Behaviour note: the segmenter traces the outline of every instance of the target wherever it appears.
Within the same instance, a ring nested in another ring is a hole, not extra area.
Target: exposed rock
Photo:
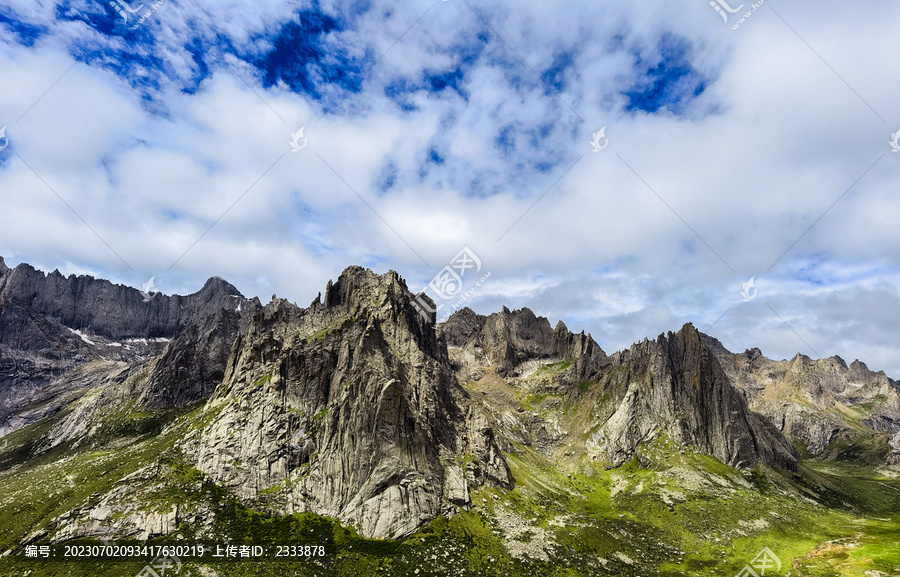
[[[844,432],[856,429],[861,424],[874,430],[893,433],[900,432],[900,386],[882,372],[873,372],[863,363],[857,360],[849,365],[839,357],[814,360],[799,354],[789,361],[774,361],[767,358],[756,348],[737,354],[730,353],[717,341],[704,335],[704,340],[708,343],[732,382],[744,391],[752,409],[766,416],[783,432],[803,442],[811,455],[821,453]]]
[[[688,323],[679,332],[660,335],[656,341],[645,341],[610,357],[606,375],[617,375],[617,379],[605,379],[604,386],[609,394],[622,400],[615,403],[615,411],[589,440],[590,452],[617,465],[632,457],[639,445],[665,435],[677,443],[690,445],[735,467],[747,467],[762,463],[790,470],[797,470],[799,456],[791,444],[763,417],[751,412],[742,394],[732,386],[716,358],[701,340],[700,333]]]
[[[140,398],[150,407],[179,406],[207,398],[221,380],[232,344],[242,326],[247,327],[251,310],[259,306],[258,299],[246,300],[234,287],[219,277],[211,278],[199,292],[184,297],[157,294],[147,303],[139,290],[86,276],[63,277],[57,270],[47,275],[24,263],[11,270],[0,257],[0,437],[59,411],[69,401],[76,390],[103,382],[103,372],[90,371],[98,380],[67,378],[71,373],[83,365],[97,361],[118,360],[137,366],[153,360],[167,341],[166,354],[153,364],[153,377]]]
[[[489,426],[475,416],[467,427],[464,391],[455,383],[444,343],[411,304],[412,295],[396,272],[380,276],[353,266],[327,287],[323,300],[304,310],[278,299],[254,314],[249,330],[237,340],[223,381],[209,407],[218,413],[197,444],[184,448],[194,452],[198,468],[246,499],[256,496],[261,489],[284,486],[284,511],[315,511],[355,525],[363,535],[382,538],[404,536],[438,515],[469,504],[468,489],[486,483],[509,487],[512,479]],[[464,454],[473,456],[464,471],[458,456]]]
[[[615,467],[634,457],[646,459],[651,445],[705,453],[739,469],[760,464],[796,471],[800,457],[781,432],[801,439],[813,449],[825,447],[851,426],[893,433],[890,458],[900,463],[900,409],[897,383],[857,361],[848,365],[841,359],[770,361],[756,348],[737,356],[690,325],[607,357],[590,335],[573,333],[526,308],[484,316],[463,308],[439,326],[421,317],[403,278],[351,266],[305,309],[275,296],[267,306],[243,297],[223,279],[213,278],[198,292],[184,297],[159,295],[147,303],[137,290],[86,277],[45,275],[24,264],[10,270],[0,258],[0,435],[64,411],[32,450],[37,453],[71,440],[90,439],[102,416],[137,402],[146,411],[208,401],[197,419],[167,428],[191,464],[234,496],[275,513],[313,511],[353,525],[366,537],[395,538],[411,533],[440,514],[451,514],[471,506],[471,491],[483,486],[511,489],[514,484],[506,453],[537,454],[567,471]],[[203,527],[210,511],[143,510],[141,490],[159,490],[152,466],[141,470],[61,517],[55,539],[91,535],[147,538],[172,532],[181,520]],[[663,500],[671,504],[688,498],[672,491]],[[651,489],[642,483],[630,488],[632,496]]]
[[[161,408],[173,406],[183,406],[209,398],[222,380],[235,339],[248,328],[252,315],[257,314],[262,307],[255,298],[239,311],[230,309],[222,309],[216,313],[180,328],[177,334],[168,344],[162,355],[155,363],[146,389],[142,391],[139,402],[151,408]]]
[[[576,418],[560,412],[550,404],[538,411],[510,412],[514,405],[502,402],[502,395],[486,397],[485,403],[491,411],[495,429],[502,431],[506,450],[513,450],[516,443],[535,447],[547,456],[576,454],[568,444],[575,443],[585,428],[593,431],[584,447],[588,456],[607,466],[618,466],[637,454],[640,446],[664,436],[679,444],[691,446],[736,467],[749,467],[762,463],[795,471],[800,459],[793,447],[765,418],[752,412],[740,391],[734,388],[714,355],[691,324],[675,334],[662,335],[655,341],[644,340],[629,350],[607,357],[589,336],[571,334],[561,321],[553,331],[548,320],[525,309],[512,312],[505,310],[485,317],[463,308],[438,329],[446,339],[461,379],[470,380],[483,391],[499,391],[496,385],[487,385],[495,374],[505,379],[520,398],[564,395],[583,402],[599,403]],[[583,396],[593,381],[600,384],[595,395]]]
[[[137,289],[84,275],[64,277],[57,270],[47,275],[26,264],[10,269],[4,264],[0,269],[0,301],[21,305],[32,313],[46,316],[70,328],[85,331],[111,339],[172,337],[182,325],[215,313],[224,308],[233,309],[246,300],[236,288],[219,277],[211,278],[199,292],[185,296],[156,294],[148,303]]]
[[[504,307],[502,311],[488,316],[477,315],[469,308],[461,309],[438,327],[438,331],[446,340],[448,346],[460,349],[454,357],[461,366],[461,370],[468,375],[483,375],[485,367],[493,367],[500,376],[515,376],[519,374],[519,369],[526,361],[538,359],[567,361],[575,365],[575,373],[584,381],[596,375],[606,356],[590,335],[571,333],[561,321],[552,329],[547,317],[538,317],[528,308],[512,311]]]

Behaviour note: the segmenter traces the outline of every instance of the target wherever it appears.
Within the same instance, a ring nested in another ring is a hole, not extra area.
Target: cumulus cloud
[[[196,291],[207,277],[222,274],[248,295],[280,294],[304,305],[348,264],[398,270],[418,290],[465,245],[477,253],[491,276],[466,303],[482,313],[521,305],[594,336],[609,352],[690,321],[736,351],[757,345],[774,358],[839,354],[900,376],[895,325],[899,257],[893,216],[900,210],[891,188],[900,170],[887,142],[900,123],[895,102],[900,80],[884,73],[900,6],[882,6],[876,20],[857,5],[827,1],[815,10],[772,1],[733,31],[707,4],[633,3],[614,6],[564,3],[368,2],[283,2],[163,3],[133,32],[105,2],[72,1],[55,6],[12,0],[1,11],[0,65],[0,115],[11,144],[0,153],[0,252],[9,260],[79,274],[87,272],[137,286],[153,274],[164,292]],[[290,152],[289,136],[303,125],[308,142],[302,152]],[[741,285],[755,274],[758,297],[742,303]],[[593,153],[591,135],[605,125],[609,147]]]

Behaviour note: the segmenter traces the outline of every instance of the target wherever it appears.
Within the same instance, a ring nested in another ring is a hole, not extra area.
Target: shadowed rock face
[[[110,339],[173,337],[181,326],[209,316],[224,308],[234,309],[244,298],[236,288],[219,277],[211,278],[199,292],[187,296],[158,294],[148,303],[137,289],[86,276],[64,276],[57,271],[46,274],[24,263],[10,270],[0,258],[0,302],[8,302],[25,307],[33,313],[48,317],[67,327],[88,332]]]
[[[161,356],[153,364],[151,376],[145,389],[140,392],[139,403],[152,408],[180,407],[209,398],[223,379],[226,367],[235,339],[249,327],[251,316],[263,308],[255,298],[239,311],[231,309],[221,309],[216,313],[179,328],[174,338],[169,342]]]
[[[232,285],[217,277],[210,279],[199,292],[186,296],[158,294],[147,303],[139,290],[86,276],[64,276],[57,272],[46,274],[24,264],[10,270],[0,256],[0,434],[5,434],[60,410],[69,399],[65,394],[92,385],[90,380],[66,379],[70,371],[86,364],[116,360],[136,367],[148,362],[151,378],[143,390],[137,391],[137,399],[150,408],[180,406],[207,399],[221,381],[232,345],[240,330],[248,325],[251,312],[260,306],[257,299],[247,300]],[[164,355],[155,359],[164,346]]]
[[[224,379],[208,407],[217,414],[194,450],[198,468],[244,497],[254,497],[260,490],[276,486],[289,486],[278,506],[286,511],[316,511],[355,525],[363,535],[382,538],[404,536],[439,515],[469,504],[469,488],[487,483],[510,488],[511,476],[488,423],[466,405],[467,394],[455,383],[444,343],[411,304],[412,295],[396,272],[380,275],[352,266],[334,284],[329,283],[322,302],[316,301],[307,310],[278,299],[255,313],[247,331],[237,339]],[[469,454],[468,463],[457,456]]]
[[[661,335],[654,341],[647,340],[611,357],[607,372],[625,372],[617,391],[610,384],[610,392],[620,398],[616,410],[588,442],[595,452],[616,464],[620,464],[631,457],[639,444],[665,435],[678,443],[690,445],[735,467],[747,467],[762,463],[790,470],[797,470],[799,457],[792,445],[762,416],[751,412],[741,392],[733,387],[715,356],[701,340],[701,334],[689,323],[678,332]]]

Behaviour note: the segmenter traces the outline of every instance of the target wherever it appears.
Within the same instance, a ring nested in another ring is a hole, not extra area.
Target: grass
[[[607,470],[581,453],[570,460],[551,458],[528,446],[515,446],[507,458],[516,486],[510,491],[487,487],[474,489],[472,509],[436,519],[408,537],[394,541],[366,539],[337,521],[311,513],[277,515],[268,511],[274,498],[290,494],[290,482],[271,487],[250,506],[204,476],[177,444],[210,422],[214,414],[200,405],[167,411],[143,412],[130,407],[106,413],[92,434],[79,443],[64,443],[35,457],[53,427],[67,417],[64,413],[6,436],[0,455],[0,551],[14,548],[30,537],[44,542],[53,537],[54,519],[72,509],[97,503],[100,496],[122,485],[120,479],[143,467],[156,467],[149,479],[128,481],[143,511],[180,511],[183,516],[196,513],[208,521],[205,525],[181,523],[176,532],[154,543],[212,539],[220,543],[323,545],[327,553],[324,558],[243,562],[187,561],[180,575],[234,577],[281,575],[374,577],[481,576],[571,577],[587,575],[674,576],[735,575],[766,546],[780,558],[785,572],[810,577],[890,575],[900,573],[900,483],[864,463],[879,453],[880,436],[851,437],[835,452],[843,461],[808,460],[797,474],[764,468],[738,472],[715,459],[680,447],[665,438],[643,445],[637,456],[619,468]],[[0,575],[133,577],[143,567],[142,561],[43,562],[12,555],[0,558]],[[323,410],[311,418],[318,424],[328,415]],[[528,398],[537,406],[545,397]]]
[[[560,361],[562,362],[553,363],[545,365],[539,368],[534,372],[535,376],[546,375],[550,375],[558,373],[567,370],[571,367],[571,363],[564,361]]]

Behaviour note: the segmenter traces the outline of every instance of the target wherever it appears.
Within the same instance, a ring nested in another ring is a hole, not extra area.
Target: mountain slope
[[[572,418],[555,409],[523,418],[508,409],[497,418],[520,422],[513,429],[544,431],[538,435],[546,436],[546,430],[590,432],[583,448],[592,461],[607,467],[618,466],[633,457],[640,445],[665,436],[679,444],[688,445],[738,468],[762,463],[796,471],[799,460],[796,451],[767,420],[751,412],[741,392],[734,388],[715,357],[691,324],[678,331],[633,346],[628,350],[607,357],[589,336],[571,334],[561,322],[554,331],[545,317],[537,318],[528,308],[512,312],[506,310],[483,318],[469,310],[458,311],[440,330],[456,348],[452,350],[461,378],[484,379],[486,374],[504,378],[513,389],[533,394],[565,395],[579,403],[595,405],[578,418]],[[553,378],[545,384],[548,368],[555,369]],[[563,443],[564,435],[557,434],[556,443]]]
[[[481,315],[465,308],[437,327],[420,315],[401,276],[350,267],[305,309],[278,298],[264,306],[215,277],[194,295],[131,299],[109,317],[93,302],[135,290],[92,279],[44,275],[22,265],[0,270],[0,485],[0,550],[16,551],[0,561],[0,571],[51,575],[38,566],[19,563],[22,545],[90,538],[177,541],[201,539],[251,543],[316,538],[330,549],[328,562],[302,561],[272,570],[314,575],[465,575],[708,574],[713,569],[737,573],[762,546],[774,546],[802,572],[833,557],[810,552],[856,529],[859,543],[889,539],[891,519],[900,520],[900,483],[887,466],[896,455],[889,443],[897,402],[894,382],[856,362],[847,367],[836,359],[771,362],[754,352],[734,355],[690,325],[607,356],[593,339],[524,309]],[[815,439],[818,422],[845,427],[813,458],[802,460],[788,440]],[[892,571],[891,556],[869,549],[855,568]],[[158,325],[159,337],[134,327],[147,319],[148,308],[169,319],[175,305],[184,312]],[[214,566],[221,576],[249,576],[249,565]],[[139,571],[114,563],[93,571],[126,577]],[[61,291],[75,290],[70,303],[54,308]],[[70,563],[64,571],[81,576],[79,565]],[[863,451],[867,460],[847,458]]]
[[[837,441],[849,441],[877,433],[884,451],[890,451],[888,439],[891,434],[900,442],[900,385],[882,372],[873,372],[863,363],[857,360],[848,365],[839,357],[815,360],[799,354],[790,360],[774,361],[764,357],[759,349],[751,349],[739,354],[730,353],[716,339],[703,336],[733,383],[744,391],[752,409],[768,417],[781,431],[802,443],[810,454],[821,454]]]

